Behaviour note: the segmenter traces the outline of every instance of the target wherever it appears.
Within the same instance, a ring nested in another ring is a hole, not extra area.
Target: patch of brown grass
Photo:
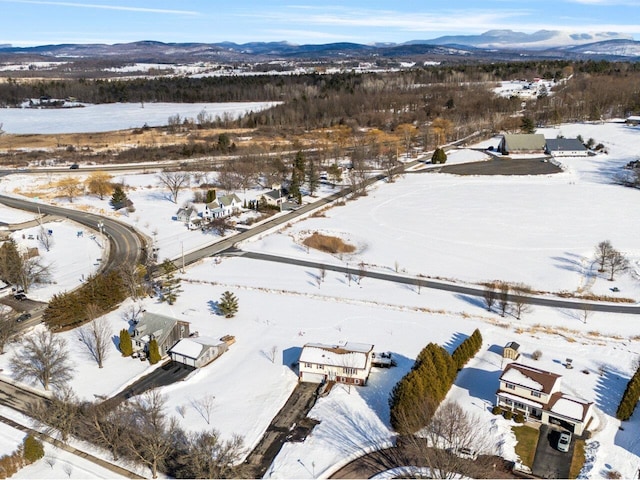
[[[586,457],[585,452],[585,440],[581,439],[576,439],[575,445],[569,473],[569,478],[573,479],[577,478],[585,462]]]
[[[336,254],[339,253],[352,253],[356,250],[355,246],[345,243],[341,238],[321,234],[315,231],[311,236],[307,237],[303,242],[305,246],[328,253]]]
[[[522,425],[524,426],[511,427],[516,437],[517,441],[515,448],[515,452],[519,456],[522,463],[530,467],[533,465],[539,434],[538,430],[528,426]]]

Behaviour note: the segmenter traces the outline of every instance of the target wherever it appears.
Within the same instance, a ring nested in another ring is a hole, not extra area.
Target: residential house
[[[219,196],[210,203],[205,204],[205,210],[203,214],[203,217],[209,220],[228,216],[239,212],[242,205],[241,199],[235,194]]]
[[[544,154],[545,152],[546,140],[543,134],[505,134],[502,139],[499,145],[499,150],[503,155],[516,154]]]
[[[200,218],[197,209],[192,205],[186,207],[178,209],[176,216],[176,220],[181,222],[187,225],[195,220]]]
[[[315,343],[308,343],[303,348],[299,360],[299,379],[304,382],[321,383],[328,381],[357,385],[366,385],[372,365],[373,351],[374,345],[348,342],[340,345],[330,345]]]
[[[265,204],[269,206],[281,208],[284,201],[286,201],[286,196],[283,197],[282,190],[279,186],[275,186],[271,190],[261,195],[259,198],[260,203]]]
[[[511,342],[507,343],[503,349],[503,359],[515,360],[519,357],[520,353],[519,352],[520,345],[516,342]]]
[[[546,140],[546,153],[555,157],[569,157],[588,156],[589,152],[582,142],[575,138],[558,138],[554,139],[550,139]]]
[[[160,355],[163,357],[167,355],[170,348],[172,347],[181,339],[189,337],[189,322],[179,320],[175,318],[148,312],[144,312],[139,322],[135,325],[133,333],[131,337],[133,345],[135,351],[141,351],[148,352],[149,342],[154,338],[158,344]]]
[[[219,340],[207,337],[191,337],[179,340],[175,345],[170,348],[168,352],[172,360],[196,368],[201,368],[214,360],[227,351],[229,344],[221,339]]]
[[[592,403],[569,396],[561,392],[561,376],[557,374],[518,363],[510,363],[504,370],[499,380],[500,386],[496,393],[498,406],[522,413],[529,419],[535,419],[545,424],[553,424],[558,425],[578,435],[582,435],[593,416]]]

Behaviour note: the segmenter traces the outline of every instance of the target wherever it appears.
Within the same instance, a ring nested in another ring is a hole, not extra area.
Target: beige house
[[[373,351],[374,345],[348,342],[340,345],[332,345],[309,343],[303,347],[299,360],[299,379],[304,382],[321,383],[329,381],[357,385],[366,385],[372,367]]]
[[[504,370],[500,378],[500,386],[496,393],[498,406],[523,413],[527,419],[534,419],[546,424],[558,425],[578,435],[582,435],[593,416],[592,408],[593,404],[565,394],[561,390],[561,376],[557,374],[518,363],[510,363]]]

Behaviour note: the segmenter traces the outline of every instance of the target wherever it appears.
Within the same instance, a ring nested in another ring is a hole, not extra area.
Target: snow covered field
[[[640,351],[640,331],[635,316],[592,313],[585,324],[578,312],[537,307],[520,320],[487,312],[481,299],[368,279],[349,282],[344,274],[330,272],[319,285],[317,270],[240,258],[205,259],[182,274],[184,291],[172,307],[147,298],[142,305],[149,311],[166,314],[191,322],[191,330],[216,339],[230,333],[237,341],[222,357],[180,383],[164,388],[171,415],[177,416],[185,429],[216,428],[226,437],[238,432],[249,448],[255,445],[294,387],[298,378],[291,366],[306,342],[332,343],[349,341],[375,344],[376,351],[391,351],[398,361],[397,368],[374,371],[366,388],[337,387],[317,403],[310,415],[321,421],[304,443],[286,443],[266,476],[273,478],[309,478],[329,475],[335,468],[364,449],[392,442],[387,401],[392,386],[409,370],[418,352],[431,341],[451,351],[478,327],[485,342],[481,351],[460,373],[449,396],[484,418],[498,454],[513,460],[515,439],[507,421],[490,414],[501,369],[501,347],[511,340],[520,343],[524,362],[563,375],[563,390],[595,403],[597,413],[583,478],[604,478],[612,469],[631,479],[640,463],[640,412],[620,429],[613,415]],[[640,299],[638,225],[635,213],[639,191],[613,184],[612,176],[634,156],[640,130],[616,124],[567,126],[542,132],[548,137],[580,135],[604,143],[610,154],[584,158],[562,159],[564,173],[537,177],[461,177],[436,173],[408,174],[393,184],[379,183],[364,197],[241,246],[245,249],[353,266],[363,262],[370,268],[442,277],[461,282],[475,283],[495,279],[526,282],[545,291],[585,291],[613,295],[609,288],[618,286],[623,297]],[[176,242],[193,249],[204,236],[170,219],[177,209],[148,176],[127,176],[128,183],[139,186],[129,194],[137,210],[127,219],[148,232],[156,229],[161,258],[179,253]],[[112,394],[150,368],[138,360],[121,358],[114,346],[101,371],[78,347],[77,332],[65,332],[77,369],[72,385],[80,398]],[[595,244],[606,239],[629,257],[634,268],[608,283],[592,264]],[[358,247],[357,253],[340,258],[307,250],[298,242],[313,230],[336,235]],[[229,320],[214,314],[214,304],[227,289],[239,297],[240,313]],[[191,404],[209,393],[216,397],[209,426]],[[108,315],[114,334],[130,325],[125,314],[129,303]],[[9,192],[27,177],[17,175],[2,180],[2,188]],[[106,209],[106,201],[83,198],[73,204]],[[459,152],[456,161],[482,160],[482,153]],[[0,366],[7,375],[11,348],[0,359]],[[564,369],[565,358],[573,358],[573,370]],[[544,353],[537,362],[530,355],[538,349]],[[273,362],[268,354],[274,346],[278,353]],[[183,419],[177,412],[183,406],[187,409]]]
[[[133,103],[111,104],[88,104],[81,108],[38,109],[28,108],[0,108],[0,122],[4,131],[13,134],[89,133],[135,128],[139,128],[146,124],[151,127],[166,125],[168,118],[177,114],[182,118],[196,119],[199,112],[204,111],[214,118],[228,116],[236,118],[252,111],[258,111],[274,106],[276,102],[232,102],[228,103]]]

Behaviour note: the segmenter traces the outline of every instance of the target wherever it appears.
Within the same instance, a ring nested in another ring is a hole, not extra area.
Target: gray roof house
[[[189,337],[189,322],[179,320],[175,318],[148,312],[144,312],[139,322],[135,325],[133,334],[131,336],[132,342],[135,350],[148,352],[149,342],[153,339],[157,340],[160,354],[163,357],[167,355],[170,348],[176,344],[180,339]]]
[[[586,156],[589,154],[588,150],[577,138],[557,138],[555,139],[550,139],[546,140],[546,153],[547,153],[555,157],[563,157]]]
[[[505,134],[499,146],[499,151],[504,155],[512,154],[545,153],[546,140],[543,134]]]
[[[199,216],[197,209],[192,205],[178,209],[176,215],[176,219],[186,224]]]
[[[203,216],[208,219],[218,218],[230,215],[239,211],[242,205],[241,199],[235,194],[231,194],[229,195],[225,195],[218,197],[211,202],[206,204]]]

